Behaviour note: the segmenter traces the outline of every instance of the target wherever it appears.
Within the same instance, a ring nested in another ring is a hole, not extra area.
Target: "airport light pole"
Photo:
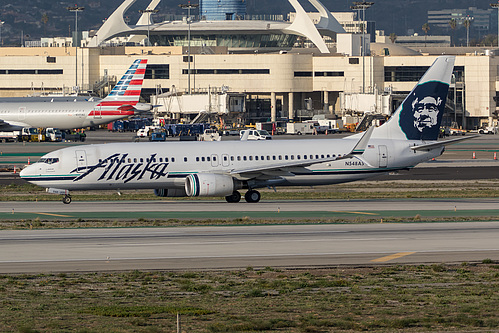
[[[2,31],[2,26],[3,26],[5,22],[0,20],[0,46],[3,46]]]
[[[151,9],[147,9],[145,10],[140,10],[138,11],[142,14],[147,13],[148,15],[147,30],[147,34],[148,46],[151,46],[150,39],[150,28],[149,30],[151,20],[149,19],[152,17],[150,17],[152,13],[156,13],[160,10]]]
[[[353,6],[351,6],[351,9],[362,10],[363,14],[362,21],[362,42],[361,46],[362,50],[363,74],[362,92],[364,95],[365,91],[365,31],[367,28],[367,23],[365,20],[365,10],[371,7],[374,3],[375,2],[370,2],[362,1],[360,2],[353,2]]]
[[[75,38],[73,39],[75,46],[75,57],[76,61],[75,66],[75,86],[77,90],[78,84],[78,59],[77,55],[78,45],[78,12],[82,11],[86,8],[77,6],[76,3],[74,7],[67,7],[67,10],[75,13]]]
[[[499,46],[499,0],[498,3],[490,3],[490,5],[493,9],[494,8],[498,9],[498,48]]]
[[[190,66],[191,60],[190,50],[191,38],[191,32],[190,27],[191,23],[190,10],[199,6],[199,4],[192,4],[189,0],[187,4],[182,4],[178,5],[183,9],[187,9],[188,11],[187,24],[188,22],[188,74],[188,94],[192,93],[191,92],[190,78],[191,70]]]

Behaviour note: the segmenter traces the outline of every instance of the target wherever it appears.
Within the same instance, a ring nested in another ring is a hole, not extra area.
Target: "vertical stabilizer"
[[[107,97],[105,97],[97,106],[97,110],[94,112],[100,112],[100,114],[105,116],[118,115],[124,115],[125,113],[134,114],[134,107],[139,101],[147,64],[147,59],[139,59],[134,61],[134,62],[112,90]]]
[[[423,76],[415,87],[391,117],[388,122],[376,129],[372,138],[378,138],[416,140],[437,140],[439,135],[440,127],[443,115],[455,60],[455,56],[439,56]]]

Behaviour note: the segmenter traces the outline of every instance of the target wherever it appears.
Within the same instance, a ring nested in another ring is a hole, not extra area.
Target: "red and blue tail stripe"
[[[147,64],[147,59],[136,59],[125,74],[121,78],[106,98],[103,99],[89,115],[110,116],[117,116],[122,117],[125,115],[134,115],[133,105],[134,107],[139,101]]]

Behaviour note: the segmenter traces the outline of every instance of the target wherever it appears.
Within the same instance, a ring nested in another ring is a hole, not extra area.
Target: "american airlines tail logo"
[[[107,97],[102,100],[97,106],[97,110],[93,111],[90,115],[112,115],[129,113],[131,115],[134,113],[133,108],[139,101],[147,64],[147,59],[139,59],[135,61],[117,83]]]
[[[130,161],[138,161],[136,162],[128,162],[128,154],[124,154],[116,153],[102,160],[98,163],[96,165],[83,168],[81,167],[72,170],[71,173],[85,171],[73,180],[76,182],[94,173],[100,173],[99,177],[96,181],[121,181],[127,183],[133,180],[140,180],[148,177],[151,180],[157,180],[163,177],[168,177],[168,173],[166,170],[169,164],[168,162],[158,162],[156,158],[156,154],[151,154],[149,158],[141,159],[130,159]]]

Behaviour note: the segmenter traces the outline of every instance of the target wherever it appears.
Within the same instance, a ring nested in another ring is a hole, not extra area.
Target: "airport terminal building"
[[[144,26],[124,27],[109,18],[89,44],[81,48],[65,47],[0,48],[0,97],[20,96],[47,91],[69,90],[73,87],[105,93],[126,70],[135,59],[148,58],[143,94],[145,98],[163,92],[188,93],[188,86],[191,94],[205,92],[211,87],[222,87],[232,93],[246,95],[245,119],[249,122],[272,120],[301,119],[317,114],[339,115],[372,112],[388,114],[400,103],[400,98],[411,90],[439,54],[457,54],[454,77],[447,101],[447,123],[454,122],[468,130],[488,124],[497,125],[498,116],[496,98],[499,87],[499,59],[492,50],[465,48],[428,48],[413,50],[393,44],[368,44],[370,37],[345,32],[331,14],[322,14],[318,20],[306,20],[303,15],[292,23],[274,22],[263,26],[261,21],[228,20],[224,21],[199,21],[201,25],[221,26],[230,22],[224,29],[212,29],[206,38],[239,42],[228,44],[193,42],[190,47],[184,43],[161,45],[165,43],[148,43],[141,46],[103,46],[105,39],[142,36],[146,38]],[[172,39],[185,33],[190,28],[196,31],[194,23],[182,22],[162,22],[150,27],[150,42]],[[308,40],[313,47],[296,47],[299,40]],[[261,40],[275,36],[274,43],[262,44]],[[126,6],[122,7],[116,16],[121,19]],[[251,31],[243,45],[241,41],[247,31]],[[362,53],[361,42],[369,52]],[[127,0],[123,4],[130,5],[134,0]],[[302,9],[296,8],[298,17]]]

